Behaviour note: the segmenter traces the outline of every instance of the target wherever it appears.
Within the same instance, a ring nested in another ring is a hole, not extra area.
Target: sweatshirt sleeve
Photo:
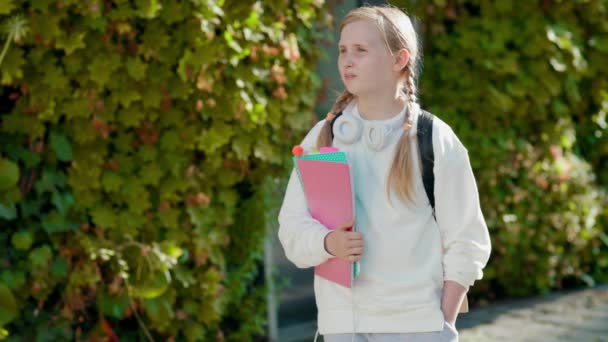
[[[325,236],[332,231],[311,216],[308,209],[304,192],[299,178],[294,167],[291,173],[286,190],[282,205],[278,215],[279,227],[278,236],[288,259],[300,268],[314,267],[333,257],[325,250],[324,243]],[[310,131],[301,144],[306,149],[316,146],[316,140],[324,122],[324,120],[320,122]]]
[[[441,232],[443,253],[444,280],[452,280],[466,287],[472,286],[475,280],[481,279],[483,275],[483,269],[487,263],[491,252],[491,241],[485,220],[481,211],[478,190],[466,149],[454,135],[453,148],[446,155],[441,163],[436,166],[435,177],[436,218]]]

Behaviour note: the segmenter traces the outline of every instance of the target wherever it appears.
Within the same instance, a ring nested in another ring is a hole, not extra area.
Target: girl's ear
[[[408,64],[410,55],[408,50],[406,49],[400,49],[395,56],[394,70],[398,72],[402,71],[407,65]]]

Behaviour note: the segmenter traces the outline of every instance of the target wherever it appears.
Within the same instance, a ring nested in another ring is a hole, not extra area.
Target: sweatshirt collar
[[[408,108],[406,105],[397,115],[387,119],[373,120],[369,120],[362,117],[358,109],[357,100],[353,99],[343,110],[343,114],[349,114],[361,120],[364,125],[381,125],[393,132],[397,131],[402,128]],[[417,132],[417,124],[420,107],[418,103],[414,103],[409,107],[411,110],[410,115],[412,115],[412,127],[409,133],[410,136],[416,136]]]

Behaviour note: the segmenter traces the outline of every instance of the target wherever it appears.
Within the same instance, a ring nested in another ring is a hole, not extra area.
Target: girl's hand
[[[355,262],[360,260],[363,252],[363,235],[359,232],[354,232],[350,231],[353,225],[352,221],[343,224],[335,228],[335,230],[325,236],[325,249],[331,254],[347,262]]]

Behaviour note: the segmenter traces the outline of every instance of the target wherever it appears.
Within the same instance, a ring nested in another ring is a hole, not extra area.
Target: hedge
[[[424,65],[419,84],[423,105],[451,125],[469,150],[480,192],[482,208],[490,229],[493,245],[493,252],[484,277],[471,291],[478,301],[504,296],[523,296],[568,287],[608,282],[608,203],[606,197],[608,150],[606,115],[608,108],[608,27],[605,22],[608,6],[606,0],[572,1],[436,1],[417,2],[413,8],[408,1],[392,2],[418,16],[424,44]]]
[[[289,156],[289,145],[309,127],[319,82],[313,71],[319,56],[317,27],[327,24],[323,1],[267,1],[261,2],[121,0],[35,0],[3,0],[0,4],[0,24],[9,26],[2,42],[7,49],[0,68],[0,335],[10,340],[76,340],[118,336],[126,340],[145,339],[242,341],[264,336],[266,314],[264,274],[260,266],[267,219],[264,180],[284,174]]]

